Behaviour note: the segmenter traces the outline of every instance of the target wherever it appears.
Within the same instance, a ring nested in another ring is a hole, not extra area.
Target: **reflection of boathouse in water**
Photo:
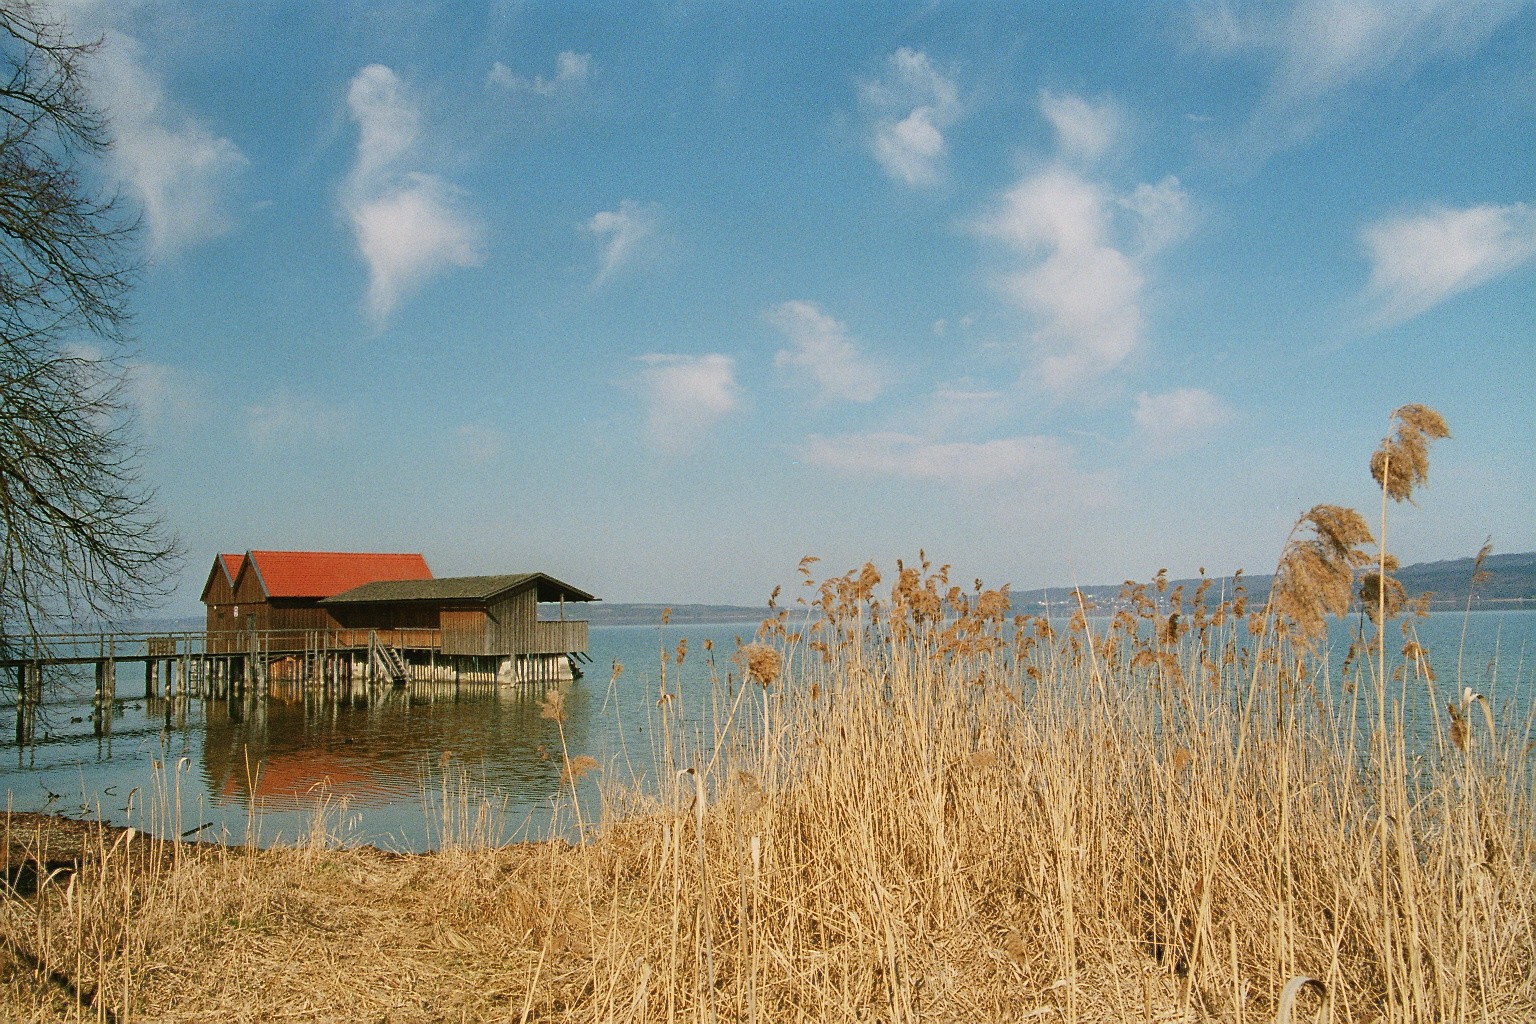
[[[201,598],[207,607],[208,653],[240,656],[258,653],[270,665],[313,676],[345,671],[349,679],[359,671],[401,682],[424,678],[493,678],[504,683],[573,678],[588,646],[587,621],[565,619],[566,603],[598,600],[590,594],[539,572],[435,579],[420,554],[249,551],[243,556],[224,554],[216,557]],[[539,618],[539,605],[558,606],[558,618]]]

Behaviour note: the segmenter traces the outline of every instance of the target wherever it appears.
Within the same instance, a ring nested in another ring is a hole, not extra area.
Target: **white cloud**
[[[375,63],[360,70],[349,85],[347,106],[359,132],[357,161],[352,172],[354,178],[370,182],[391,176],[401,161],[410,156],[417,143],[420,132],[420,114],[415,102],[396,74],[387,67]]]
[[[934,67],[925,53],[902,47],[888,58],[885,76],[881,80],[861,86],[861,95],[873,114],[871,149],[887,176],[911,188],[929,188],[942,181],[947,150],[943,132],[960,117],[962,109],[955,83]]]
[[[856,344],[848,338],[846,325],[822,312],[815,304],[802,301],[788,301],[771,308],[767,314],[769,321],[787,337],[793,347],[778,351],[773,359],[777,368],[803,373],[813,386],[819,401],[869,402],[878,397],[885,388],[885,374],[865,357]]]
[[[721,354],[694,356],[670,354],[649,354],[638,358],[644,366],[638,381],[649,402],[648,425],[651,439],[658,448],[670,454],[684,454],[697,448],[713,425],[740,406],[740,390],[736,382],[734,359]]]
[[[373,318],[381,324],[405,294],[445,268],[479,265],[482,225],[459,209],[458,190],[439,177],[410,166],[418,155],[420,116],[415,101],[393,71],[378,64],[363,68],[349,87],[348,106],[359,129],[358,158],[343,188],[342,198],[362,255],[371,270],[366,307]]]
[[[625,267],[641,255],[655,236],[661,220],[660,209],[653,204],[639,204],[627,199],[621,202],[617,210],[600,212],[592,216],[582,227],[598,240],[599,271],[593,282],[594,289],[603,286]]]
[[[1373,264],[1366,297],[1375,310],[1370,319],[1372,326],[1389,326],[1411,319],[1449,298],[1536,259],[1536,210],[1523,203],[1506,206],[1485,205],[1462,210],[1438,209],[1422,215],[1391,217],[1365,228],[1360,236]]]
[[[839,474],[886,476],[958,487],[969,490],[1002,489],[1025,493],[1050,504],[1089,507],[1105,504],[1109,497],[1105,479],[1095,474],[1082,474],[1076,467],[1076,451],[1056,438],[1041,436],[1004,437],[980,442],[937,442],[898,432],[872,432],[831,437],[811,436],[798,449],[799,456],[808,463]]]
[[[1036,325],[1029,340],[1034,357],[1031,371],[1041,386],[1059,396],[1082,390],[1123,366],[1140,346],[1143,327],[1142,299],[1148,259],[1184,235],[1191,221],[1191,204],[1179,181],[1171,175],[1156,185],[1140,185],[1125,196],[1059,161],[1027,177],[1003,195],[994,213],[978,225],[978,232],[1005,242],[1024,263],[1024,268],[1001,275],[999,289],[1034,319]],[[1107,106],[1093,107],[1045,93],[1046,116],[1072,128],[1061,134],[1070,154],[1099,153],[1111,134],[1093,125],[1104,123]],[[1118,240],[1127,225],[1134,247]]]
[[[1063,154],[1085,165],[1094,163],[1115,143],[1123,131],[1121,115],[1115,105],[1107,100],[1096,104],[1074,95],[1057,95],[1043,90],[1040,99],[1040,110],[1056,131],[1059,147]]]
[[[565,51],[557,56],[554,77],[536,75],[530,80],[516,75],[503,63],[495,62],[487,75],[487,83],[518,93],[529,93],[545,97],[554,97],[572,94],[585,88],[591,75],[591,55]]]
[[[1108,244],[1108,198],[1098,186],[1059,167],[1027,179],[1004,196],[1002,208],[982,229],[1008,243],[1029,262],[1026,269],[1005,276],[1000,283],[1004,293],[1039,321],[1033,344],[1037,357],[1034,369],[1044,387],[1060,394],[1075,390],[1118,368],[1138,346],[1142,320],[1138,299],[1144,280],[1130,259]]]
[[[158,78],[143,65],[144,48],[135,38],[110,30],[93,64],[94,90],[110,116],[115,143],[110,156],[131,192],[140,202],[152,253],[171,256],[231,230],[234,222],[228,210],[228,195],[249,162],[230,139],[220,136],[167,96]]]
[[[311,398],[295,395],[283,389],[271,394],[265,402],[248,406],[245,410],[250,441],[257,450],[266,450],[313,442],[334,442],[351,434],[356,416],[351,410],[327,406]]]
[[[1203,444],[1216,432],[1233,421],[1234,414],[1231,408],[1219,398],[1202,389],[1185,388],[1153,395],[1143,392],[1137,396],[1133,418],[1148,453],[1157,456],[1179,454]]]

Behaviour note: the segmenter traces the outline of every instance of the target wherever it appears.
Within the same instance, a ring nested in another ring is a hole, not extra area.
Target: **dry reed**
[[[899,565],[889,591],[873,565],[811,585],[801,610],[781,609],[720,682],[713,734],[685,729],[663,677],[655,782],[627,792],[606,774],[603,821],[583,828],[584,841],[499,845],[474,831],[471,796],[450,797],[438,854],[401,856],[319,842],[280,851],[162,844],[160,857],[134,861],[127,841],[102,841],[81,866],[4,901],[0,1014],[19,1019],[514,1021],[1271,1021],[1523,1021],[1536,1012],[1536,836],[1528,724],[1498,717],[1485,695],[1463,694],[1449,735],[1415,750],[1404,740],[1405,688],[1429,654],[1414,642],[1395,683],[1369,658],[1335,681],[1310,632],[1360,568],[1369,532],[1345,511],[1320,505],[1286,549],[1274,602],[1254,618],[1243,595],[1128,585],[1111,616],[1080,603],[1067,623],[1010,614],[1006,591],[953,585],[946,567]],[[564,786],[593,765],[567,754]]]

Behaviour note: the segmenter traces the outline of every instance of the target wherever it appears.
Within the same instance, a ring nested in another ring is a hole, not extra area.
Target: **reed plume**
[[[779,676],[783,662],[778,650],[765,644],[753,643],[740,648],[735,658],[741,666],[746,678],[764,687],[770,686]]]
[[[1327,614],[1341,616],[1347,613],[1351,601],[1355,572],[1373,559],[1360,547],[1374,540],[1363,518],[1354,510],[1333,505],[1317,505],[1299,519],[1285,548],[1277,568],[1270,601],[1271,612],[1293,623],[1301,639],[1313,641],[1325,635]]]
[[[1373,478],[1383,489],[1386,495],[1396,501],[1411,500],[1413,490],[1427,482],[1429,444],[1433,441],[1451,436],[1445,421],[1438,412],[1423,405],[1409,403],[1393,411],[1391,418],[1397,425],[1393,435],[1383,439],[1371,459],[1370,466]]]
[[[1358,592],[1361,604],[1372,622],[1378,626],[1398,615],[1408,605],[1405,587],[1393,575],[1399,567],[1399,560],[1391,554],[1383,554],[1374,568],[1362,574]]]

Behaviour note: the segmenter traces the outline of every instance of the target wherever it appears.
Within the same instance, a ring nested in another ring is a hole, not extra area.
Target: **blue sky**
[[[92,76],[119,138],[105,176],[143,206],[145,273],[134,298],[134,385],[148,476],[190,555],[172,611],[191,611],[214,553],[252,548],[422,551],[439,576],[542,569],[610,600],[759,603],[810,554],[829,572],[927,555],[967,580],[1019,587],[1271,568],[1296,516],[1321,501],[1377,511],[1367,460],[1398,404],[1436,407],[1455,435],[1433,449],[1429,487],[1390,516],[1388,545],[1406,562],[1472,555],[1489,535],[1500,552],[1536,548],[1536,5],[1462,0],[1148,5],[921,4],[139,3],[57,5],[82,33],[105,36]]]

